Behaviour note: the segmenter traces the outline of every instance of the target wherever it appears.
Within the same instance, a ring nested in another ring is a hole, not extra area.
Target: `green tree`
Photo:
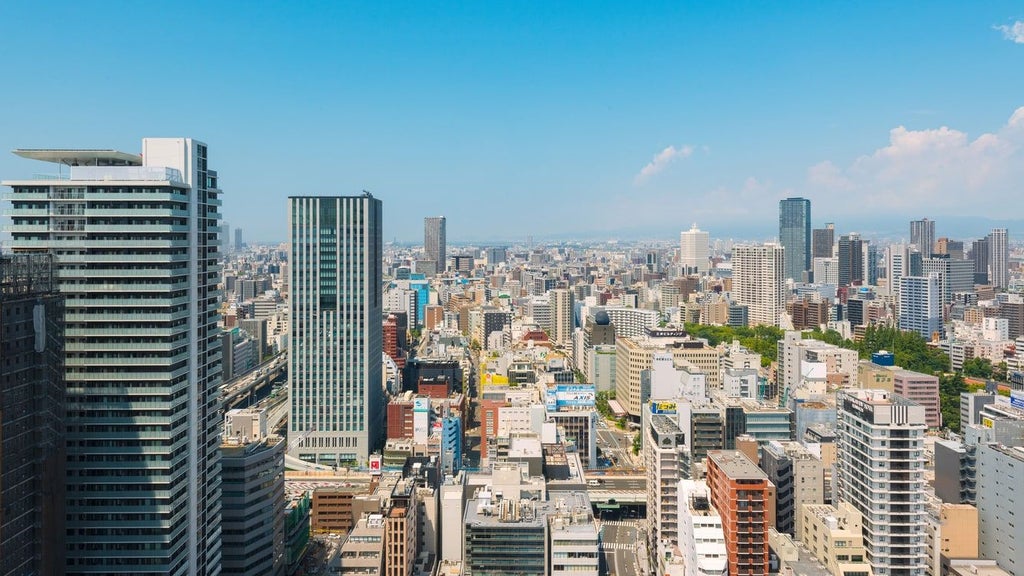
[[[961,370],[964,376],[988,379],[992,378],[993,374],[993,366],[990,360],[986,358],[972,358],[964,362]]]
[[[633,439],[632,446],[633,455],[638,455],[642,446],[642,438],[641,433],[636,433]]]
[[[956,432],[960,432],[961,428],[960,413],[960,393],[969,391],[962,374],[958,373],[944,374],[940,376],[940,408],[942,416],[943,425]]]

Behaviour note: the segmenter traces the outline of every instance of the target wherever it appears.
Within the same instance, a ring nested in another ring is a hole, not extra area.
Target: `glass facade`
[[[784,249],[784,278],[791,278],[798,282],[803,281],[806,272],[811,269],[811,209],[809,200],[802,198],[789,198],[779,201],[779,235],[780,243]]]

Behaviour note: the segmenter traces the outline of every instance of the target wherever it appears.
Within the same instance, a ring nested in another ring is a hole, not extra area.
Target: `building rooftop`
[[[743,453],[735,450],[713,450],[708,452],[707,458],[712,461],[731,479],[755,479],[768,481],[767,475]]]

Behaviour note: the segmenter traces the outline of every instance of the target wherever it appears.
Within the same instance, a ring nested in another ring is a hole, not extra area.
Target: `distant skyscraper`
[[[942,293],[939,273],[932,272],[926,276],[906,276],[901,279],[899,297],[899,326],[900,330],[915,331],[927,340],[931,340],[933,335],[937,333],[941,336],[943,328],[942,307]]]
[[[370,454],[381,447],[385,435],[382,381],[382,203],[368,194],[346,197],[289,197],[291,254],[289,259],[290,315],[288,383],[290,407],[289,433],[293,435],[310,434],[291,451],[297,457],[330,465],[352,462],[365,465]]]
[[[783,247],[777,244],[751,245],[740,244],[733,247],[732,255],[733,271],[733,295],[737,302],[748,306],[749,312],[748,320],[751,325],[778,325],[782,313],[785,309],[785,279],[783,267]]]
[[[992,230],[988,236],[989,258],[989,279],[991,284],[997,288],[1006,288],[1009,284],[1009,261],[1008,238],[1007,228],[998,228]]]
[[[910,243],[917,246],[918,250],[922,253],[923,257],[928,257],[933,253],[935,240],[935,222],[925,218],[921,220],[915,220],[910,222]]]
[[[811,268],[811,207],[810,200],[802,198],[788,198],[779,201],[779,236],[780,242],[785,251],[784,278],[791,278],[798,282],[805,280],[805,275]]]
[[[243,248],[243,231],[241,227],[239,227],[234,230],[234,247],[236,251],[241,251]]]
[[[427,259],[434,260],[437,265],[436,269],[437,273],[445,272],[447,266],[446,253],[446,219],[443,215],[438,217],[428,217],[424,218],[424,247]]]
[[[680,234],[680,265],[682,274],[687,275],[693,274],[706,275],[709,271],[709,252],[710,240],[708,232],[699,230],[695,222],[691,229]]]
[[[984,285],[989,283],[989,267],[990,253],[989,236],[976,240],[972,242],[971,258],[974,264],[974,283]]]
[[[840,236],[838,243],[838,278],[840,286],[848,286],[861,283],[865,280],[864,243],[857,232]]]
[[[825,228],[812,230],[812,258],[830,258],[833,254],[833,248],[835,239],[834,234],[835,231],[833,223],[826,223]]]
[[[0,348],[4,361],[0,368],[0,574],[61,574],[65,571],[63,543],[65,538],[64,493],[65,471],[64,296],[59,293],[57,270],[52,256],[48,254],[0,255]]]
[[[837,435],[835,484],[839,501],[850,503],[863,517],[864,542],[873,573],[878,576],[925,576],[927,559],[925,538],[926,511],[924,439],[927,428],[925,407],[882,390],[852,389],[838,392],[837,405]]]
[[[66,519],[67,574],[135,573],[210,575],[220,573],[221,559],[220,397],[222,358],[218,310],[221,278],[219,256],[221,191],[217,189],[217,172],[208,169],[207,145],[188,138],[144,138],[141,155],[108,150],[18,150],[18,156],[71,166],[69,179],[6,181],[14,190],[12,245],[16,252],[55,251],[60,269],[61,291],[66,294],[67,472]]]

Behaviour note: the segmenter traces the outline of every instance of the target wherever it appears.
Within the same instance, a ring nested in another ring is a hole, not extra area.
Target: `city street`
[[[599,419],[597,425],[597,443],[603,457],[611,460],[613,466],[629,468],[639,466],[639,457],[632,454],[632,434],[608,424],[605,420]]]
[[[621,576],[639,574],[643,573],[638,553],[641,549],[639,538],[640,533],[635,523],[626,521],[602,523],[602,540],[601,549],[605,572],[609,576]]]

